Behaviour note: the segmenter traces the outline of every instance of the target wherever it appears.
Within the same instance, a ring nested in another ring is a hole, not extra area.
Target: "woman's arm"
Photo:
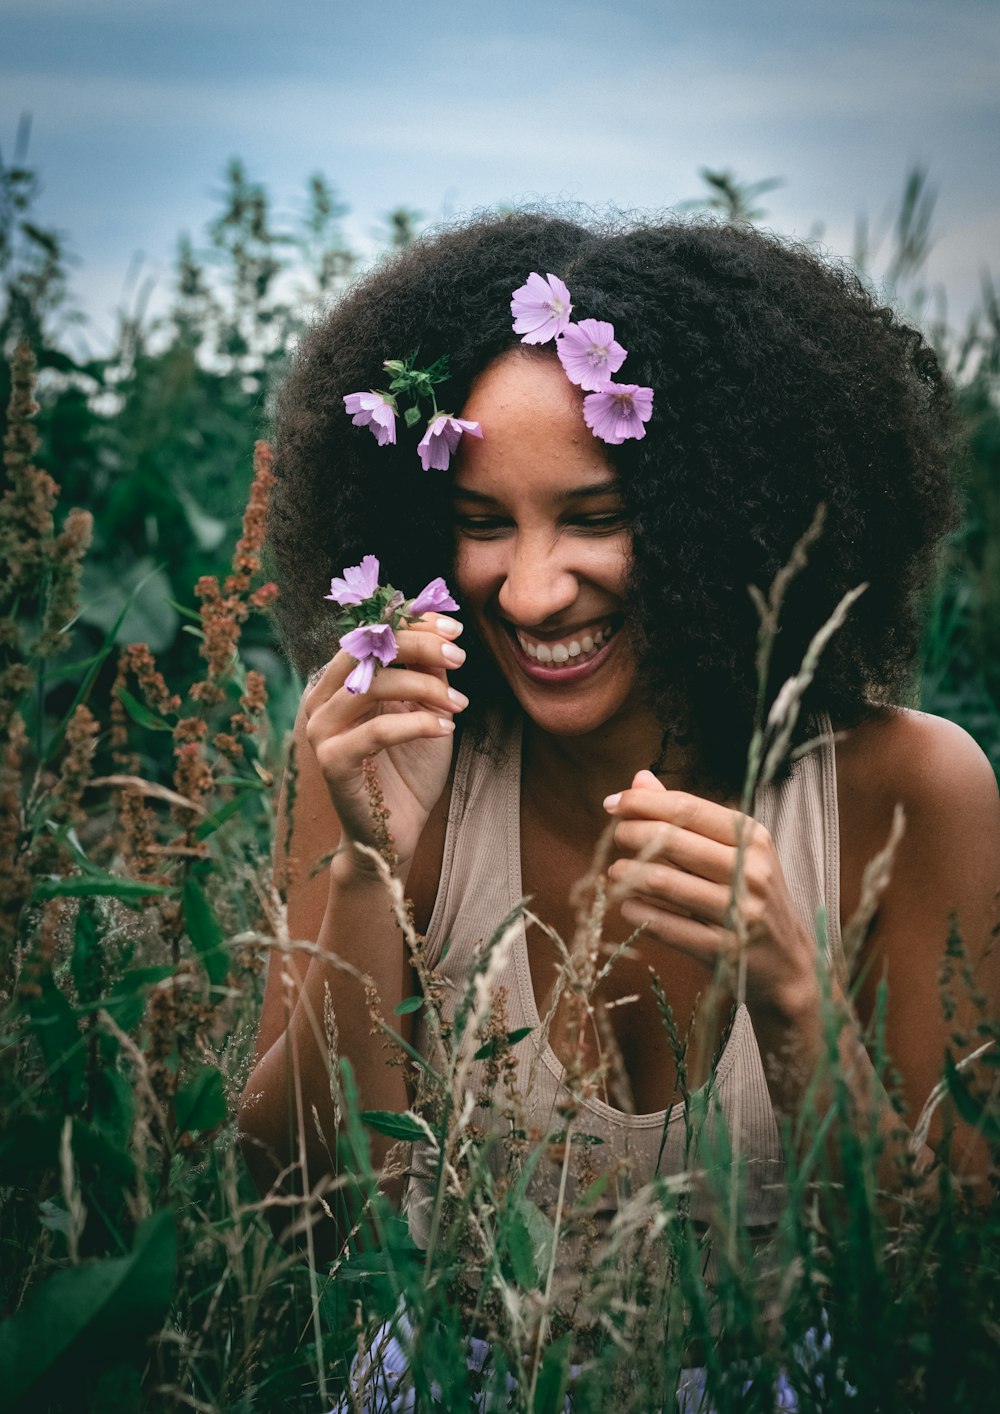
[[[846,776],[851,785],[842,801],[842,834],[852,841],[849,857],[860,857],[856,835],[867,840],[865,859],[885,844],[897,800],[907,814],[907,829],[861,960],[866,972],[860,996],[862,1020],[869,1016],[883,960],[890,974],[886,1037],[888,1051],[902,1077],[907,1121],[912,1125],[942,1071],[952,1026],[945,1022],[937,990],[952,916],[957,916],[968,955],[995,1017],[1000,997],[996,955],[989,947],[1000,874],[1000,802],[990,766],[971,739],[948,723],[898,712],[877,732],[854,744]],[[721,954],[734,957],[737,945],[729,911],[741,835],[748,824],[739,813],[683,793],[667,791],[646,771],[608,808],[619,822],[615,843],[630,854],[653,850],[647,862],[628,857],[613,864],[610,877],[633,895],[621,906],[624,918],[713,967]],[[792,904],[773,842],[763,827],[754,822],[743,862],[742,924],[747,946],[745,990],[776,1110],[794,1115],[826,1046],[812,934]],[[863,1110],[875,1105],[874,1121],[888,1141],[883,1174],[889,1183],[900,1120],[874,1078],[872,1062],[846,1009],[839,1044],[842,1071]],[[952,1161],[957,1171],[985,1179],[987,1155],[980,1139],[960,1121]],[[929,1136],[938,1141],[944,1116],[939,1114]],[[848,881],[847,903],[854,903],[859,888]]]
[[[458,649],[439,630],[421,625],[399,633],[401,667],[378,672],[369,692],[355,698],[343,686],[354,662],[341,652],[304,695],[294,734],[295,761],[281,792],[277,829],[276,876],[287,892],[287,924],[292,953],[272,953],[253,1069],[240,1103],[241,1140],[246,1158],[262,1190],[268,1190],[283,1170],[306,1161],[295,1186],[313,1185],[336,1167],[337,1121],[328,1038],[335,1035],[337,1055],[351,1061],[363,1108],[404,1110],[408,1104],[404,1080],[378,1028],[379,1019],[398,1027],[393,1009],[413,989],[405,942],[392,914],[388,894],[373,865],[354,845],[377,843],[365,778],[365,761],[374,759],[398,855],[397,875],[406,887],[413,869],[426,878],[440,866],[431,860],[451,758],[453,715],[465,701],[450,694],[444,670]],[[390,1144],[372,1136],[372,1157],[378,1166]]]

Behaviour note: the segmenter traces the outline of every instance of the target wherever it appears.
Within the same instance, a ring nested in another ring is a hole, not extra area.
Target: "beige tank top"
[[[521,717],[513,721],[496,719],[483,743],[465,735],[459,747],[439,886],[426,937],[427,961],[444,981],[442,1012],[448,1020],[485,943],[522,899],[520,833]],[[821,744],[798,761],[787,779],[761,790],[755,812],[775,843],[792,898],[812,934],[819,910],[825,910],[827,962],[840,975],[843,971],[839,900],[839,834],[833,737],[828,717],[817,722]],[[781,1146],[750,1015],[745,1005],[738,1009],[712,1075],[716,1113],[723,1115],[731,1143],[746,1165],[746,1222],[755,1227],[770,1227],[781,1210],[783,1170]],[[546,1134],[564,1128],[555,1109],[563,1090],[563,1066],[542,1035],[532,986],[524,924],[515,927],[505,962],[495,980],[496,991],[503,987],[506,1030],[532,1029],[513,1049],[519,1093],[528,1127]],[[654,1176],[680,1173],[686,1164],[683,1105],[649,1114],[628,1114],[596,1098],[587,1098],[575,1125],[602,1142],[593,1148],[602,1168],[613,1160],[626,1177],[624,1190],[634,1192]],[[405,1205],[411,1236],[418,1247],[427,1247],[436,1161],[431,1145],[416,1143],[413,1152]],[[546,1181],[540,1164],[531,1196],[544,1206],[552,1200],[554,1179]],[[483,1088],[485,1063],[472,1062],[464,1089],[475,1098]],[[620,1179],[605,1196],[610,1215],[625,1196]],[[429,1055],[427,1030],[418,1016],[415,1045]],[[475,1123],[495,1127],[490,1110],[476,1107]]]

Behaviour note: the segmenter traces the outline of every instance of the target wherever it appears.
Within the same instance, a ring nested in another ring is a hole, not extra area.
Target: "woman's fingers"
[[[439,738],[453,734],[455,727],[453,718],[425,711],[403,713],[387,713],[373,716],[351,729],[328,737],[313,748],[323,773],[340,776],[357,770],[365,759],[388,749],[425,738]]]
[[[732,957],[737,943],[731,933],[717,926],[666,910],[641,897],[625,900],[620,909],[623,918],[631,927],[642,927],[645,934],[690,956],[710,968],[714,968],[720,957]]]
[[[725,925],[731,902],[731,891],[728,883],[714,883],[685,870],[655,862],[622,859],[615,862],[607,872],[614,887],[623,889],[633,899],[683,914],[720,927]]]
[[[399,653],[391,666],[395,672],[404,666],[441,677],[449,671],[461,666],[465,659],[465,652],[455,643],[446,638],[431,625],[418,621],[412,627],[398,631],[396,637]],[[332,658],[307,691],[305,699],[306,709],[310,716],[343,687],[358,661],[342,649]],[[384,674],[378,669],[373,680],[373,687]],[[441,619],[439,623],[452,624],[457,621]],[[366,697],[371,694],[365,693],[358,696]]]
[[[621,821],[634,820],[655,821],[678,828],[731,847],[738,846],[753,822],[739,811],[685,792],[648,788],[630,789],[606,800],[605,807],[611,816]]]
[[[725,883],[730,879],[735,861],[735,849],[671,823],[645,820],[626,820],[615,826],[614,841],[616,847],[626,853],[671,864],[699,875],[704,879],[718,884]]]

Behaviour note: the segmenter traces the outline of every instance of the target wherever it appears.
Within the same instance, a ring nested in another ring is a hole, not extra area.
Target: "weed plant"
[[[533,1133],[511,1082],[511,1036],[491,987],[515,920],[500,920],[462,994],[447,994],[425,963],[402,896],[385,880],[418,973],[433,1054],[419,1059],[386,1033],[415,1080],[408,1114],[362,1113],[327,1019],[317,1018],[343,1125],[327,1141],[330,1173],[307,1173],[304,1157],[261,1198],[239,1157],[233,1116],[250,1068],[266,959],[312,946],[288,935],[283,901],[271,884],[272,785],[288,763],[282,738],[297,687],[269,648],[259,550],[270,473],[266,446],[258,447],[240,539],[230,563],[223,554],[239,456],[289,337],[273,292],[281,242],[269,239],[265,195],[235,168],[213,247],[230,262],[233,300],[222,306],[187,249],[169,338],[154,351],[136,314],[108,361],[69,355],[54,323],[67,298],[59,241],[30,224],[33,176],[19,160],[1,171],[0,264],[7,299],[0,330],[6,353],[28,334],[43,366],[38,413],[32,355],[22,346],[11,363],[0,540],[0,1408],[28,1411],[317,1411],[357,1407],[350,1363],[386,1325],[406,1356],[405,1386],[420,1409],[608,1410],[769,1410],[791,1388],[802,1411],[950,1411],[993,1407],[1000,1360],[1000,1211],[984,1194],[965,1196],[940,1165],[934,1202],[919,1189],[904,1147],[890,1195],[880,1189],[880,1143],[868,1130],[836,1061],[837,1005],[827,996],[829,1051],[799,1120],[785,1127],[785,1210],[766,1241],[747,1227],[740,1155],[731,1153],[711,1088],[688,1090],[688,1047],[662,998],[661,1012],[676,1062],[688,1161],[683,1171],[631,1192],[627,1172],[606,1172],[586,1132],[585,1096],[620,1094],[620,1070],[593,991],[613,959],[601,941],[608,896],[598,861],[579,889],[576,934],[562,943],[562,983],[580,1020],[609,1038],[597,1070],[571,1058],[565,1104],[550,1134]],[[929,620],[921,704],[970,728],[1000,771],[1000,315],[989,283],[975,327],[945,350],[969,430],[965,468],[969,516],[951,547]],[[997,1021],[981,1006],[979,1024],[954,1038],[953,1059],[935,1097],[978,1125],[998,1158]],[[414,1138],[434,1151],[432,1243],[418,1252],[382,1184],[406,1171]],[[329,190],[317,188],[310,257],[328,296],[349,270]],[[915,272],[926,248],[926,206],[916,188],[899,235],[898,281]],[[957,936],[943,947],[942,1006],[976,987]],[[781,754],[781,723],[762,723],[748,773],[748,796]],[[894,1073],[881,1041],[882,994],[868,1041],[890,1094]],[[333,1261],[315,1261],[320,1224],[335,1220],[343,1238]],[[372,1132],[398,1141],[382,1173],[371,1165]],[[57,468],[67,497],[37,465],[39,425],[46,462]],[[300,1141],[313,1118],[289,1106]],[[760,604],[771,628],[781,592]],[[960,1062],[985,1046],[975,1072]]]
[[[565,1099],[549,1133],[532,1133],[511,1080],[511,1045],[494,985],[516,919],[501,920],[462,991],[449,995],[427,966],[403,896],[383,861],[386,887],[418,973],[432,1053],[421,1058],[379,1022],[415,1078],[415,1102],[406,1114],[362,1111],[328,1019],[320,1018],[342,1128],[328,1136],[329,1174],[287,1173],[262,1199],[252,1190],[237,1151],[232,1113],[248,1072],[265,954],[313,946],[289,937],[263,850],[279,753],[268,729],[265,681],[239,661],[240,628],[275,592],[256,581],[270,458],[261,444],[242,536],[227,576],[199,580],[193,627],[202,669],[184,699],[170,690],[146,645],[116,649],[112,631],[95,657],[72,666],[82,685],[58,722],[40,710],[39,673],[56,674],[69,650],[90,520],[74,511],[55,529],[56,484],[34,465],[32,357],[22,346],[14,360],[0,529],[6,569],[0,586],[2,757],[0,1251],[0,1385],[7,1408],[30,1410],[313,1410],[360,1407],[348,1372],[377,1330],[405,1352],[403,1383],[421,1409],[607,1410],[770,1410],[792,1389],[802,1410],[937,1411],[989,1407],[1000,1356],[1000,1213],[980,1195],[970,1202],[940,1165],[935,1202],[921,1196],[905,1150],[889,1195],[878,1181],[880,1148],[838,1066],[838,1007],[827,993],[829,1053],[800,1116],[785,1132],[787,1202],[777,1228],[762,1241],[746,1224],[741,1163],[717,1117],[712,1086],[688,1091],[686,1041],[661,1003],[679,1074],[688,1161],[683,1171],[631,1192],[626,1171],[603,1168],[587,1135],[583,1097],[614,1094],[615,1054],[593,996],[614,958],[601,941],[609,896],[599,860],[578,889],[576,935],[563,944],[562,985],[582,1031],[595,1023],[607,1042],[598,1068],[570,1056]],[[996,1023],[982,1008],[978,1027],[956,1039],[941,1095],[977,1124],[1000,1156]],[[382,1186],[406,1170],[412,1140],[428,1142],[435,1157],[430,1244],[419,1252]],[[796,693],[781,716],[760,726],[748,771],[748,797],[779,761]],[[314,1224],[335,1218],[344,1237],[332,1263],[308,1261]],[[943,1002],[974,982],[953,937],[942,976]],[[785,582],[779,579],[761,605],[761,680]],[[144,774],[149,734],[169,739],[172,774],[158,781]],[[104,658],[116,663],[111,700],[100,704],[91,692]],[[893,1088],[877,1015],[870,1038],[881,1082]],[[371,1164],[370,1132],[397,1140],[382,1171]],[[977,1082],[960,1059],[985,1047]],[[301,1145],[313,1118],[291,1107]]]

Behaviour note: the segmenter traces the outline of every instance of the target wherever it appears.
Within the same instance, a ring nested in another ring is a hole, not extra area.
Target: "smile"
[[[616,631],[616,626],[610,623],[578,636],[554,641],[540,641],[519,630],[515,630],[518,643],[527,655],[541,664],[563,665],[570,660],[590,657],[610,640]]]
[[[549,684],[572,683],[589,676],[603,665],[612,650],[621,622],[609,620],[557,639],[542,639],[510,625],[505,625],[519,667],[524,674],[535,681]]]

